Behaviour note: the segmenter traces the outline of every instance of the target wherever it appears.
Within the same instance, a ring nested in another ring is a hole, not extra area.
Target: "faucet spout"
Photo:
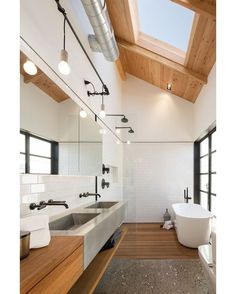
[[[92,193],[86,192],[88,193],[81,193],[79,194],[79,198],[93,196],[95,196],[95,200],[97,201],[97,197],[100,197],[101,199],[101,195],[98,193]]]

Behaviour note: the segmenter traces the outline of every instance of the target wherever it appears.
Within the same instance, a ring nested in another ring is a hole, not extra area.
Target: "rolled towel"
[[[168,230],[174,227],[173,226],[173,225],[171,221],[165,221],[164,226],[163,224],[163,228]]]
[[[21,218],[20,224],[22,232],[23,231],[32,231],[42,229],[48,229],[49,227],[49,216],[47,215],[33,215],[35,216],[24,217],[26,218]]]
[[[46,246],[50,243],[51,236],[50,238],[49,223],[49,216],[47,215],[34,215],[36,216],[31,216],[24,218],[21,219],[20,230],[25,231],[30,231],[31,235],[30,236],[30,248],[38,248]]]

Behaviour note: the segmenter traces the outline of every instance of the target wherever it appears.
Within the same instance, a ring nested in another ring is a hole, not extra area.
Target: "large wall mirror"
[[[20,169],[21,173],[57,174],[62,175],[83,175],[94,176],[101,175],[102,171],[102,137],[99,126],[95,120],[95,116],[82,118],[80,116],[80,106],[71,99],[54,83],[44,73],[40,73],[37,77],[28,77],[23,71],[21,66],[20,93],[20,116],[21,140]],[[24,57],[21,53],[21,65]]]

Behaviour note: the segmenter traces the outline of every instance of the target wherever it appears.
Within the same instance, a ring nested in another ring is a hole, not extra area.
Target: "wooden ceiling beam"
[[[211,20],[215,21],[216,19],[216,5],[210,3],[205,0],[171,0],[171,1],[184,7],[190,9],[199,14],[211,19]]]
[[[187,75],[193,78],[203,84],[207,84],[207,76],[193,71],[193,70],[189,69],[182,65],[172,61],[162,56],[152,52],[146,49],[134,44],[131,44],[122,40],[117,40],[118,45],[119,47],[134,53],[136,53],[137,56],[140,55],[154,61],[159,64],[169,68],[182,74]]]
[[[120,77],[122,81],[125,81],[126,79],[126,72],[122,63],[121,62],[120,58],[119,58],[115,61],[116,67],[117,69]]]
[[[137,0],[121,0],[117,1],[111,0],[106,0],[107,9],[108,9],[109,16],[111,20],[113,28],[114,28],[115,34],[118,38],[121,38],[131,43],[136,43],[138,38],[139,33],[138,12]]]

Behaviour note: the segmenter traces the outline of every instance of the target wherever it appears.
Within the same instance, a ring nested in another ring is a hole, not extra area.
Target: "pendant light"
[[[82,109],[80,111],[80,117],[82,118],[86,118],[87,117],[87,113]]]
[[[68,75],[70,72],[70,67],[68,63],[68,53],[65,49],[65,31],[66,19],[64,16],[63,33],[63,49],[61,50],[60,57],[60,61],[58,65],[58,69],[60,73],[64,75]]]
[[[105,118],[106,116],[105,110],[105,106],[103,98],[103,94],[102,96],[102,100],[101,109],[99,115],[101,118]]]
[[[36,66],[31,60],[27,59],[25,63],[23,65],[24,70],[27,74],[32,75],[38,74],[37,73],[37,68]]]

